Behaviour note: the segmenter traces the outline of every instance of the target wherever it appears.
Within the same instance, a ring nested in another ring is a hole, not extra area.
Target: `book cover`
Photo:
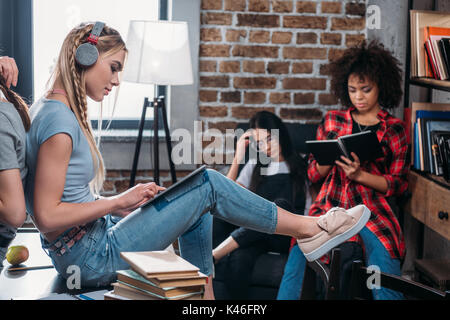
[[[419,118],[417,119],[418,137],[418,142],[420,170],[423,171],[425,170],[425,159],[424,161],[425,153],[424,148],[425,144],[424,142],[424,138],[423,131],[424,133],[423,124],[423,119]]]
[[[448,182],[450,181],[450,134],[446,133],[438,133],[437,136],[438,149],[440,156],[442,160],[442,167],[443,175],[444,179]]]
[[[115,294],[135,300],[173,300],[196,299],[201,299],[203,295],[203,291],[195,292],[169,297],[165,297],[143,289],[127,284],[118,282],[112,284],[114,288],[114,294]]]
[[[425,42],[425,50],[426,56],[428,60],[428,63],[430,67],[431,72],[431,76],[435,79],[440,79],[440,76],[436,67],[436,63],[435,58],[432,52],[432,47],[430,41],[431,40],[429,40]]]
[[[411,58],[412,56],[411,65],[412,77],[426,77],[427,75],[426,71],[427,63],[425,56],[425,51],[424,44],[426,40],[425,35],[424,28],[429,27],[437,27],[450,28],[450,15],[446,12],[441,12],[421,10],[410,10],[411,22]]]
[[[418,124],[416,123],[414,123],[414,141],[413,145],[414,147],[414,151],[413,156],[414,154],[413,163],[412,161],[414,169],[419,170],[420,170],[420,158],[419,143]]]
[[[347,156],[342,150],[337,139],[333,140],[312,140],[306,141],[307,149],[308,147],[309,152],[313,154],[317,162],[321,165],[335,165],[335,160],[339,160],[341,155]]]
[[[426,138],[428,142],[429,150],[428,157],[431,165],[430,168],[430,172],[433,174],[437,174],[437,169],[434,164],[435,164],[432,147],[433,143],[432,144],[431,133],[433,131],[446,131],[450,133],[450,113],[449,111],[447,121],[442,121],[430,120],[426,122]]]
[[[448,73],[446,69],[444,61],[439,48],[439,41],[445,36],[439,35],[429,35],[429,40],[431,44],[434,57],[437,69],[438,69],[439,76],[438,80],[447,80],[449,77]]]
[[[164,251],[129,252],[121,252],[121,258],[127,262],[132,268],[134,270],[146,278],[161,276],[166,276],[176,278],[191,276],[197,276],[198,274],[199,268],[193,265],[184,259],[172,252],[164,250]]]
[[[436,175],[442,176],[443,174],[443,168],[444,160],[442,155],[439,149],[439,139],[442,133],[443,132],[437,131],[431,131],[431,139],[433,154],[433,159],[435,163],[436,171]]]
[[[442,111],[420,110],[416,110],[416,119],[418,119],[419,126],[420,130],[420,135],[419,140],[421,144],[421,156],[422,170],[427,172],[431,172],[431,166],[432,158],[430,157],[431,153],[431,148],[428,137],[428,133],[426,125],[427,122],[430,121],[442,119],[450,119],[450,111]]]
[[[432,11],[417,11],[417,22],[415,26],[417,31],[417,43],[419,46],[419,51],[417,52],[418,66],[418,72],[417,76],[422,77],[430,77],[431,75],[430,69],[428,67],[425,58],[425,50],[423,44],[428,40],[430,36],[434,35],[439,36],[445,36],[450,37],[450,18],[449,13],[444,12]]]
[[[208,277],[202,273],[198,271],[198,276],[194,277],[193,276],[182,278],[178,278],[174,279],[174,278],[161,277],[149,278],[150,281],[156,285],[162,288],[171,287],[192,286],[201,285],[206,285],[208,281]]]
[[[450,38],[442,38],[439,42],[440,51],[443,58],[444,63],[448,73],[450,74]]]
[[[170,287],[162,288],[158,286],[154,283],[146,279],[137,273],[132,270],[121,270],[117,272],[118,282],[133,286],[159,295],[165,297],[172,297],[190,293],[194,292],[198,292],[202,291],[203,286],[199,285],[195,286],[181,287]]]
[[[164,299],[160,299],[155,296],[142,294],[141,292],[136,289],[133,290],[131,287],[128,287],[117,282],[112,284],[113,288],[112,292],[114,296],[116,299],[118,298],[122,300],[162,300]],[[112,295],[108,295],[109,298]]]
[[[379,141],[375,132],[369,131],[363,132],[345,136],[339,138],[342,142],[345,147],[347,154],[350,155],[352,151],[357,155],[361,162],[373,160],[384,157],[384,153],[383,152]]]
[[[352,160],[351,153],[352,151],[357,155],[361,162],[376,159],[384,156],[382,151],[381,146],[375,133],[370,131],[367,131],[339,137],[338,139],[330,140],[310,140],[305,142],[309,150],[320,165],[334,165],[336,160],[340,160],[341,155],[342,155]]]
[[[410,124],[411,128],[414,128],[414,126],[417,121],[416,116],[416,111],[419,110],[440,111],[450,111],[450,104],[442,103],[430,103],[416,102],[412,102],[411,107],[411,113]],[[411,162],[413,163],[416,150],[416,147],[414,143],[412,143],[411,158]],[[411,137],[411,141],[414,141],[415,137],[415,135]]]

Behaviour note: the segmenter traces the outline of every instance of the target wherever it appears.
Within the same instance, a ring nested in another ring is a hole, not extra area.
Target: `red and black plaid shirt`
[[[383,109],[376,115],[381,122],[376,133],[385,156],[375,161],[367,161],[361,164],[361,168],[369,173],[382,176],[386,179],[388,186],[387,193],[382,193],[358,183],[354,182],[348,178],[343,170],[338,165],[334,165],[326,178],[321,177],[316,167],[316,160],[310,154],[308,169],[308,177],[312,183],[323,182],[319,194],[310,208],[309,215],[314,216],[323,215],[333,207],[351,208],[359,204],[364,204],[371,210],[372,214],[366,226],[371,231],[377,236],[392,258],[403,259],[405,255],[405,245],[403,235],[397,219],[387,200],[388,197],[399,195],[407,190],[407,176],[410,158],[408,157],[409,137],[402,121],[392,116]],[[352,133],[353,123],[351,113],[356,108],[352,107],[346,110],[338,111],[328,111],[317,130],[317,140],[332,139]],[[359,236],[355,236],[348,241],[360,241]]]

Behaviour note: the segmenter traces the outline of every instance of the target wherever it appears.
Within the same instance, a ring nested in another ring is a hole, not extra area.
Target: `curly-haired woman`
[[[356,154],[352,153],[353,160],[343,157],[332,165],[319,165],[311,154],[309,159],[308,176],[312,183],[322,183],[320,191],[309,211],[309,216],[317,216],[336,206],[348,208],[358,204],[365,204],[372,212],[371,219],[359,234],[348,241],[362,242],[367,265],[377,265],[383,272],[400,275],[400,266],[405,254],[405,244],[399,223],[388,201],[388,197],[400,195],[407,190],[407,183],[409,138],[402,121],[394,117],[385,109],[397,108],[402,98],[401,79],[401,71],[398,60],[378,41],[364,42],[358,46],[346,50],[342,57],[330,64],[331,84],[332,93],[337,97],[344,108],[327,112],[317,130],[317,140],[333,139],[350,134],[370,130],[376,133],[382,147],[384,157],[371,161],[360,162]],[[295,299],[299,297],[305,262],[300,251],[294,247],[291,252],[279,293],[278,299]],[[381,288],[372,291],[375,299],[399,299],[403,297],[396,292]]]

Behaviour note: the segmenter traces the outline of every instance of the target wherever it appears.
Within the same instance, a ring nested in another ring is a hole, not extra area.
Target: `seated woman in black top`
[[[280,118],[270,112],[262,111],[254,115],[250,121],[250,129],[241,136],[237,143],[235,157],[227,175],[227,177],[264,198],[275,203],[282,208],[298,214],[303,214],[312,201],[308,191],[305,160],[296,153],[286,127]],[[221,274],[215,274],[224,280],[226,288],[230,296],[225,298],[234,299],[248,299],[248,291],[251,278],[251,274],[258,256],[266,252],[272,252],[287,253],[290,246],[290,237],[266,234],[233,225],[218,219],[214,219],[213,228],[213,243],[218,246],[212,251],[216,263],[225,257],[226,268],[222,268]],[[243,161],[248,146],[257,150],[256,158],[250,158],[238,175],[239,166]]]

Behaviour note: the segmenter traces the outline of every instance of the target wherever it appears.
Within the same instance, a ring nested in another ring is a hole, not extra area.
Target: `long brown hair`
[[[288,130],[284,122],[279,117],[272,113],[267,111],[261,111],[257,113],[250,119],[249,124],[250,128],[255,129],[263,129],[268,131],[277,130],[279,134],[278,139],[281,149],[281,153],[289,168],[291,180],[293,184],[293,199],[295,200],[300,194],[305,195],[306,193],[307,169],[307,163],[296,151]],[[251,180],[249,189],[254,192],[255,192],[258,185],[262,180],[261,169],[264,165],[258,160],[251,177]]]
[[[26,131],[28,131],[30,128],[31,123],[28,111],[28,106],[22,98],[22,97],[6,86],[6,82],[4,78],[0,75],[0,89],[3,93],[8,101],[13,104],[20,116],[23,124]]]
[[[88,141],[92,155],[95,171],[95,179],[90,183],[95,193],[99,193],[103,185],[105,174],[104,162],[94,138],[91,124],[88,118],[87,103],[87,98],[85,82],[85,73],[86,69],[81,68],[76,62],[75,58],[76,48],[86,41],[93,28],[94,23],[83,23],[71,30],[64,40],[57,63],[50,82],[51,86],[56,79],[60,79],[67,95],[71,110],[73,111],[82,130]],[[105,25],[101,33],[96,46],[100,54],[107,55],[112,55],[122,50],[127,51],[124,41],[118,32],[112,28]]]

